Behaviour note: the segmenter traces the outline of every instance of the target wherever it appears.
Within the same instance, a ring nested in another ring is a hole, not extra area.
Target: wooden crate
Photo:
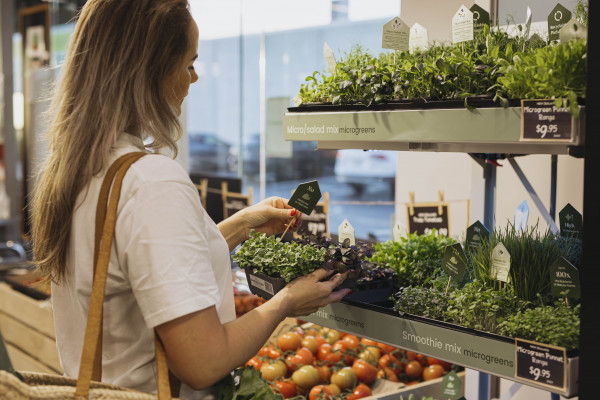
[[[56,346],[52,309],[49,300],[37,300],[15,290],[9,285],[4,282],[0,282],[0,327],[12,362],[15,369],[21,371],[30,371],[62,374]]]

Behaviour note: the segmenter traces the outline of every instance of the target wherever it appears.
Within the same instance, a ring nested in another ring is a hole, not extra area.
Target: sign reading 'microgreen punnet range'
[[[515,377],[521,378],[539,384],[562,389],[566,388],[566,350],[562,348],[534,342],[522,339],[515,339],[516,361]]]

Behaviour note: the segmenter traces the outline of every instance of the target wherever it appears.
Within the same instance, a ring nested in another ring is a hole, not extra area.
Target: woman
[[[338,275],[327,281],[320,282],[328,273],[322,269],[294,281],[263,305],[235,320],[229,252],[247,238],[252,228],[270,235],[283,231],[292,221],[296,211],[280,198],[270,198],[237,213],[216,226],[201,206],[197,191],[184,170],[168,156],[153,155],[144,157],[132,165],[125,178],[120,198],[104,306],[103,358],[103,381],[148,392],[155,392],[153,333],[155,328],[164,345],[170,370],[187,386],[197,390],[208,388],[256,353],[282,319],[288,316],[306,315],[331,302],[339,301],[349,290],[332,291],[346,277]],[[177,151],[177,142],[182,133],[178,118],[190,85],[198,79],[193,67],[198,45],[198,29],[190,14],[186,0],[88,0],[81,13],[69,46],[59,85],[53,101],[49,140],[51,150],[36,188],[32,214],[32,234],[35,259],[43,273],[53,281],[52,297],[58,348],[62,367],[66,375],[77,377],[92,282],[95,210],[101,182],[108,167],[118,156],[135,151],[147,151],[143,140],[150,139],[149,149]]]

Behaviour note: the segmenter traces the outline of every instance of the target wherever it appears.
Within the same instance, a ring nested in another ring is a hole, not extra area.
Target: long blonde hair
[[[31,229],[34,261],[44,276],[56,282],[61,282],[65,275],[72,218],[77,196],[87,185],[93,176],[105,168],[111,150],[122,132],[153,139],[147,147],[155,149],[166,147],[176,155],[177,149],[176,143],[183,133],[176,110],[169,102],[169,78],[188,50],[188,30],[191,18],[187,0],[88,0],[81,12],[72,35],[59,82],[52,100],[50,111],[51,119],[47,133],[50,152],[36,182],[32,200]]]

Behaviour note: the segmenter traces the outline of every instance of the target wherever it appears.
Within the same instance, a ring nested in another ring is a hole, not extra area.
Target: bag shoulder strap
[[[88,399],[90,384],[92,379],[100,381],[101,375],[102,332],[103,306],[111,248],[115,229],[117,209],[123,179],[129,167],[140,158],[148,154],[143,152],[133,152],[120,157],[109,167],[101,187],[96,213],[94,264],[94,276],[82,353],[75,394],[75,399]],[[157,371],[158,399],[171,399],[167,364],[163,346],[155,333],[155,343]]]

